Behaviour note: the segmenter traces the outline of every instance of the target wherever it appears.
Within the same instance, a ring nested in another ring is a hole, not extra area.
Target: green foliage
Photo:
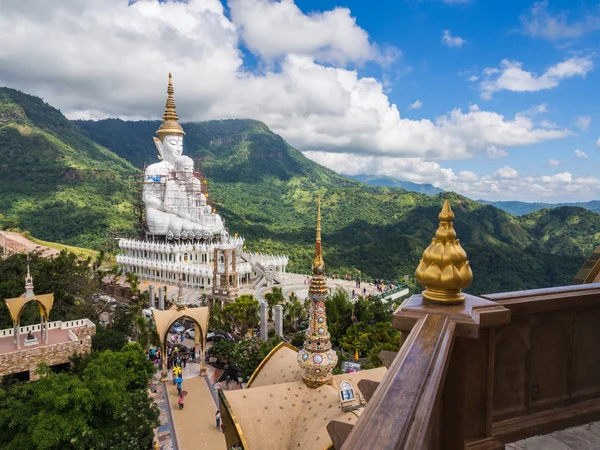
[[[54,305],[50,315],[50,321],[82,318],[77,315],[79,310],[78,305],[83,299],[90,299],[92,292],[97,292],[98,282],[92,278],[92,270],[88,260],[80,260],[72,253],[61,251],[55,258],[42,258],[36,253],[31,255],[30,271],[34,282],[34,291],[39,294],[54,293]],[[17,297],[24,293],[24,283],[26,272],[26,254],[16,254],[0,261],[0,299]],[[33,304],[26,306],[21,319],[21,325],[27,325],[39,322],[39,311]],[[0,328],[6,328],[13,325],[4,302],[0,302]]]
[[[283,305],[285,302],[285,298],[282,291],[282,288],[278,287],[273,287],[271,291],[263,295],[265,298],[269,307],[268,312],[269,320],[272,320],[273,311],[273,307],[277,305]]]
[[[135,450],[151,447],[154,427],[159,425],[158,410],[147,395],[146,386],[154,371],[153,365],[146,357],[142,348],[136,344],[128,344],[119,352],[106,351],[93,354],[78,362],[72,373],[49,373],[36,382],[19,383],[0,389],[0,446],[5,449],[59,450],[68,449],[128,449]]]
[[[222,340],[212,346],[209,350],[209,354],[213,355],[217,355],[227,360],[241,372],[242,376],[246,379],[251,376],[261,362],[267,355],[281,340],[277,337],[272,338],[265,342],[257,336],[251,339],[244,339],[237,341]]]
[[[328,325],[332,341],[336,347],[340,348],[352,355],[358,350],[360,356],[367,356],[370,362],[368,367],[376,367],[382,365],[377,355],[382,350],[398,351],[400,344],[400,333],[392,328],[391,319],[393,311],[393,305],[374,298],[359,298],[353,305],[345,290],[339,288],[325,301],[328,318]]]
[[[115,329],[109,329],[99,325],[96,325],[96,333],[92,338],[92,350],[100,352],[105,350],[120,351],[127,343],[127,335]]]
[[[240,295],[233,303],[227,304],[223,309],[223,316],[225,319],[225,323],[230,331],[243,336],[247,333],[249,329],[253,329],[257,327],[259,323],[259,302],[250,294]]]

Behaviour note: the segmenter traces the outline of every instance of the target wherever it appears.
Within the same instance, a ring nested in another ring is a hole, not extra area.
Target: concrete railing
[[[93,322],[86,318],[85,319],[81,319],[63,322],[64,321],[58,321],[50,322],[46,325],[48,330],[57,329],[69,329],[82,327],[87,326],[94,326]],[[41,331],[41,325],[40,323],[32,325],[19,327],[19,334],[25,334],[30,332]],[[5,337],[14,336],[14,328],[6,329],[0,330],[0,338]]]

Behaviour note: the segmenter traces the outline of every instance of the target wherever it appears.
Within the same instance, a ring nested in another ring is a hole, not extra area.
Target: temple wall
[[[28,371],[30,372],[30,380],[35,380],[39,378],[35,371],[40,363],[44,363],[50,366],[69,362],[70,358],[73,354],[87,354],[91,352],[92,341],[91,338],[96,332],[95,326],[85,326],[70,330],[80,339],[47,346],[42,346],[30,349],[25,348],[19,351],[4,354],[0,354],[0,376]]]

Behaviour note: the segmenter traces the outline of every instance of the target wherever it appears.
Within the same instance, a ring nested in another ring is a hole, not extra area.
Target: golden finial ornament
[[[438,216],[440,223],[432,242],[424,252],[416,272],[416,278],[426,289],[422,294],[423,298],[435,303],[450,304],[459,304],[465,302],[465,297],[461,291],[472,283],[473,275],[465,252],[456,236],[453,226],[454,214],[451,209],[449,201],[445,200],[442,210]]]
[[[168,76],[167,100],[165,106],[165,111],[163,117],[163,121],[156,133],[161,141],[168,135],[182,136],[186,135],[178,121],[178,116],[176,111],[176,107],[173,95],[174,91],[172,81],[172,76],[170,72]]]

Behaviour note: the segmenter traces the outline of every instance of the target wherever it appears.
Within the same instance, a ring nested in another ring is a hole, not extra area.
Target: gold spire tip
[[[176,111],[176,107],[173,95],[174,93],[171,71],[169,73],[168,77],[167,98],[165,105],[165,110],[163,116],[163,122],[157,131],[157,134],[161,141],[168,135],[182,136],[186,135],[178,121],[178,116]]]
[[[426,300],[436,303],[455,304],[464,302],[465,298],[461,291],[472,283],[473,275],[465,252],[456,236],[453,226],[454,217],[449,201],[445,200],[441,211],[438,217],[440,221],[438,229],[431,243],[424,252],[415,274],[417,279],[426,289],[422,294]]]

